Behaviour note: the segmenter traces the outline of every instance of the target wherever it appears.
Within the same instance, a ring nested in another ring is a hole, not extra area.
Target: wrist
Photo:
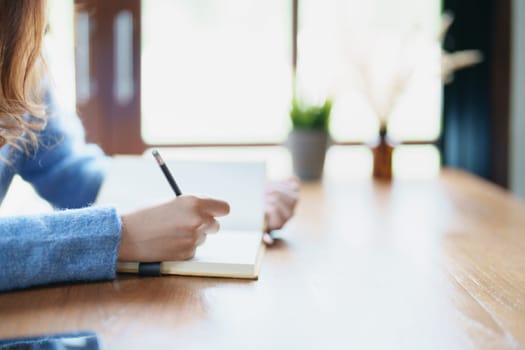
[[[117,259],[120,261],[132,261],[133,253],[131,252],[131,248],[129,242],[128,217],[124,215],[120,215],[121,225],[121,232],[120,243],[118,249],[118,255]]]

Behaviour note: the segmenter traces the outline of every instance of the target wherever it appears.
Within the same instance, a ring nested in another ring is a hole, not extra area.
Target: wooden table
[[[285,239],[267,251],[259,281],[251,281],[182,277],[144,278],[121,276],[116,281],[81,285],[58,286],[0,294],[0,337],[80,330],[93,330],[98,332],[106,349],[174,348],[179,349],[337,349],[345,348],[456,349],[474,348],[491,349],[525,348],[525,204],[503,191],[477,178],[458,171],[444,170],[439,179],[419,181],[395,181],[390,185],[365,180],[355,181],[327,179],[321,184],[310,184],[303,187],[297,215],[284,232]]]

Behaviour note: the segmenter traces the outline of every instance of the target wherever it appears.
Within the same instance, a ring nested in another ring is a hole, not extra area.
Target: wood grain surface
[[[258,281],[249,281],[171,276],[156,278],[120,276],[116,281],[88,284],[54,286],[0,294],[0,338],[82,330],[98,332],[105,349],[175,348],[180,349],[348,349],[352,348],[411,349],[525,349],[525,204],[499,188],[463,172],[445,169],[437,180],[395,180],[392,185],[368,180],[348,181],[332,179],[303,186],[297,216],[282,233],[283,239],[267,250]]]

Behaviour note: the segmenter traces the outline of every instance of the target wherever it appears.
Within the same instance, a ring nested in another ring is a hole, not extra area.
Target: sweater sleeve
[[[47,200],[56,208],[80,208],[92,204],[95,200],[102,182],[109,160],[103,153],[99,147],[93,144],[86,144],[83,128],[77,115],[64,113],[60,109],[53,96],[52,90],[48,90],[46,94],[47,113],[49,117],[48,123],[45,129],[39,133],[39,145],[37,150],[21,156],[18,172],[25,180],[31,183],[40,196]]]
[[[0,218],[0,291],[3,291],[53,283],[83,281],[107,280],[115,277],[117,251],[119,246],[121,225],[119,217],[113,208],[94,208],[89,208],[61,211],[43,215],[11,217]]]

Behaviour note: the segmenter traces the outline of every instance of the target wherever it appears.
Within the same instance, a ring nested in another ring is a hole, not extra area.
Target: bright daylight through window
[[[141,100],[142,136],[146,144],[282,143],[290,129],[289,113],[292,94],[292,26],[293,14],[291,1],[221,0],[193,1],[189,0],[142,1],[142,73]],[[441,4],[439,0],[398,0],[395,6],[388,0],[362,2],[355,0],[301,0],[299,10],[297,86],[299,97],[316,103],[328,96],[333,98],[331,133],[335,141],[369,142],[377,136],[378,118],[388,118],[389,135],[398,141],[435,141],[440,133],[442,93],[439,73],[440,55],[439,33]],[[69,110],[75,110],[73,1],[52,0],[50,8],[50,32],[47,36],[50,66],[63,104]],[[439,152],[434,145],[399,146],[394,153],[394,171],[398,172],[411,166],[437,172],[440,160]]]
[[[289,130],[288,114],[292,92],[291,69],[291,2],[276,0],[267,1],[245,0],[217,1],[164,0],[155,2],[143,1],[142,86],[143,137],[147,143],[235,143],[282,142]],[[298,89],[304,98],[321,99],[329,95],[334,97],[332,133],[337,141],[366,141],[376,136],[378,126],[374,108],[383,108],[399,76],[409,81],[390,111],[390,135],[400,140],[435,140],[439,134],[441,107],[441,83],[439,79],[439,45],[438,41],[440,1],[402,0],[404,6],[394,6],[387,0],[377,0],[364,3],[356,0],[300,0],[298,44]],[[382,85],[375,84],[378,77],[382,80]],[[374,90],[366,89],[369,84]]]

